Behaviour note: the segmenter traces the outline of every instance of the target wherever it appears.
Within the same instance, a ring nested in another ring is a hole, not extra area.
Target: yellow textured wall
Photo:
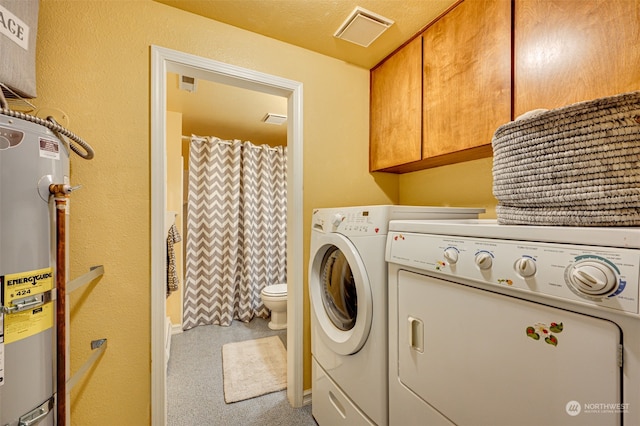
[[[486,209],[486,213],[480,217],[487,218],[495,218],[495,210],[497,202],[492,193],[492,158],[477,160],[429,169],[421,171],[400,175],[399,180],[399,203],[411,205],[426,205],[460,207],[473,207]]]
[[[372,175],[368,173],[368,105],[369,71],[340,61],[168,7],[150,0],[124,1],[83,1],[41,0],[37,46],[37,106],[61,109],[70,117],[69,128],[95,147],[96,158],[87,162],[74,155],[71,167],[72,184],[83,184],[83,189],[73,193],[71,213],[71,278],[86,272],[91,265],[105,264],[105,276],[81,294],[73,295],[71,311],[71,370],[75,372],[90,354],[89,341],[97,338],[108,337],[108,350],[72,392],[71,421],[73,425],[144,425],[150,423],[150,216],[150,45],[158,45],[302,82],[304,86],[304,174],[305,256],[307,260],[311,208],[338,205],[398,202],[398,177],[391,175]],[[305,388],[310,388],[309,306],[305,295]]]

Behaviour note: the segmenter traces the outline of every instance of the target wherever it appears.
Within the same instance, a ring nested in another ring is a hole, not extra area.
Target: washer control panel
[[[332,210],[315,210],[312,218],[313,228],[325,232],[339,232],[351,236],[356,236],[379,235],[386,231],[384,217],[378,217],[381,215],[370,214],[369,210],[364,209],[360,210],[348,209],[341,210],[336,209]]]
[[[387,262],[433,272],[451,280],[460,279],[468,280],[581,302],[635,314],[639,312],[640,250],[550,243],[527,242],[495,239],[436,235],[391,231],[388,236],[386,255]]]

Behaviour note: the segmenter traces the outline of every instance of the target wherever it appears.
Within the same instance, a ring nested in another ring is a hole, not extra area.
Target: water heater
[[[49,192],[49,185],[69,182],[69,146],[46,127],[29,121],[0,114],[0,412],[0,426],[54,425],[56,361],[55,292],[55,225],[54,204]]]

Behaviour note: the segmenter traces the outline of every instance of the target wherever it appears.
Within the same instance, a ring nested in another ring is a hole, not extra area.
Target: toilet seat
[[[275,285],[270,285],[265,287],[262,291],[262,294],[267,296],[274,297],[286,297],[287,295],[287,284],[273,284]]]

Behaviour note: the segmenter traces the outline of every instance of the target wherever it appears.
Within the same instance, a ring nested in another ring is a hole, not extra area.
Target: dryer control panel
[[[640,250],[604,247],[520,241],[411,233],[391,231],[388,236],[386,255],[387,262],[412,267],[456,280],[467,280],[580,302],[634,314],[639,312]]]

